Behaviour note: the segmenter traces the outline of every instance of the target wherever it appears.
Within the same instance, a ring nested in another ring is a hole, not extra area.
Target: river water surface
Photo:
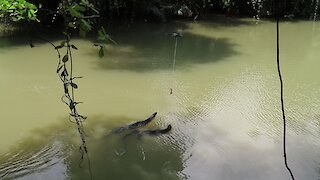
[[[128,180],[171,180],[180,179],[203,180],[250,180],[291,179],[283,164],[282,133],[283,129],[280,99],[280,87],[276,66],[276,46],[275,22],[261,21],[257,23],[249,19],[222,19],[218,18],[203,22],[180,22],[164,24],[138,24],[129,28],[118,28],[111,34],[118,45],[108,45],[103,59],[98,58],[98,50],[90,41],[75,39],[71,42],[80,49],[74,52],[74,74],[85,77],[77,81],[76,99],[85,103],[79,106],[79,111],[89,117],[84,123],[93,179]],[[80,163],[81,155],[79,151],[80,140],[76,125],[68,121],[68,108],[59,100],[63,93],[63,86],[55,73],[57,62],[56,53],[51,46],[40,41],[35,41],[35,47],[31,48],[20,38],[7,38],[1,37],[0,42],[0,179],[37,180],[90,179],[87,159]],[[320,179],[320,44],[320,26],[319,22],[296,21],[281,23],[281,65],[283,74],[285,107],[287,119],[287,151],[288,163],[297,179],[312,180]],[[144,136],[140,139],[134,136],[123,138],[123,134],[117,135],[109,135],[113,129],[145,118],[158,111],[156,118],[143,129],[160,129],[172,124],[171,133],[155,137]],[[177,30],[181,30],[184,36],[177,40],[176,61],[173,65],[175,39],[164,34]],[[59,40],[54,40],[54,44],[59,44]]]

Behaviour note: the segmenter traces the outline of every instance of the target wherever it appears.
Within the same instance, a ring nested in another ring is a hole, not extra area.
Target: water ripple
[[[4,163],[0,164],[0,179],[14,179],[31,174],[36,172],[40,172],[44,170],[53,166],[58,163],[62,160],[62,152],[61,154],[62,145],[56,141],[55,143],[42,147],[39,149],[29,152],[25,150],[21,150],[16,153],[10,154],[10,153],[5,155],[4,158],[9,157]]]

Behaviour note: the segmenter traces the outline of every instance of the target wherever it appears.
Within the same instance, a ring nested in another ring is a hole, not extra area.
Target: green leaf
[[[28,18],[31,19],[33,17],[30,10],[29,12],[28,10]]]
[[[70,83],[71,86],[76,89],[78,88],[77,84],[73,83]]]
[[[80,19],[80,25],[79,32],[81,37],[85,37],[87,33],[88,32],[92,30],[92,26],[90,25],[89,21],[83,20],[85,19]]]
[[[81,76],[77,77],[75,77],[71,78],[71,80],[75,79],[84,78]]]
[[[85,0],[81,0],[80,4],[81,3],[83,5],[88,6],[89,5],[89,1]]]
[[[60,66],[57,70],[56,72],[59,73],[59,72],[62,68],[64,66]]]
[[[62,41],[60,44],[60,46],[64,47],[63,46],[65,45],[66,41]]]
[[[67,53],[63,58],[62,60],[64,63],[68,61],[69,60],[68,55]]]
[[[72,7],[74,8],[72,9],[75,9],[77,11],[82,12],[86,11],[86,8],[80,5],[76,5]]]
[[[75,107],[75,104],[74,103],[70,103],[69,107],[72,111]],[[72,116],[73,116],[73,114],[69,114]]]
[[[91,31],[92,29],[92,27],[89,22],[83,19],[81,19],[80,22],[80,28],[84,29],[86,31]]]
[[[102,27],[101,28],[98,32],[98,38],[97,36],[98,40],[105,41],[107,40],[106,35],[105,29]]]
[[[61,74],[61,76],[66,77],[64,76],[68,76],[68,73],[66,69],[65,68]]]
[[[15,17],[12,17],[12,19],[14,22],[19,21],[19,19]]]
[[[76,26],[74,22],[69,22],[68,25],[70,28],[76,28]]]
[[[71,48],[72,48],[76,50],[78,50],[78,48],[74,45],[72,43]]]
[[[60,49],[64,47],[64,45],[59,45],[54,48],[56,49]]]
[[[103,47],[100,47],[99,54],[100,59],[101,58],[104,57],[104,51]]]
[[[103,27],[100,27],[102,28],[98,31],[98,35],[97,39],[101,41],[105,41],[105,42],[109,41],[115,44],[118,44],[109,36],[111,35],[108,35]]]
[[[64,83],[64,90],[65,94],[68,94],[69,90],[68,89],[68,84],[66,83]]]
[[[68,11],[70,12],[71,16],[78,18],[83,18],[83,14],[82,13],[78,11],[79,10],[74,7],[68,7]]]

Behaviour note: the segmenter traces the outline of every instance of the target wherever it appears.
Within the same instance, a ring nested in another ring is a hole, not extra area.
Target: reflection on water
[[[226,180],[230,179],[249,180],[286,179],[290,178],[283,164],[282,149],[282,125],[279,96],[279,81],[277,75],[275,59],[275,23],[263,21],[257,24],[245,19],[216,19],[216,21],[192,23],[175,23],[162,25],[148,24],[141,24],[128,29],[117,29],[113,37],[119,44],[107,46],[106,56],[102,59],[97,58],[97,50],[88,41],[78,40],[74,42],[80,50],[75,53],[75,74],[86,77],[78,82],[77,97],[85,103],[78,108],[90,118],[84,123],[94,179],[187,179],[202,180],[217,179]],[[80,141],[75,126],[67,121],[67,111],[59,99],[63,91],[55,74],[56,63],[55,54],[49,45],[36,43],[36,48],[31,49],[25,45],[14,45],[8,39],[4,42],[6,47],[0,49],[0,62],[1,106],[0,121],[0,179],[88,179],[89,175],[86,161],[79,167],[80,154],[78,150]],[[283,71],[286,111],[288,122],[288,160],[296,179],[319,179],[320,159],[320,134],[319,111],[320,107],[319,60],[319,23],[315,22],[281,22],[281,64]],[[145,128],[150,129],[162,128],[169,124],[173,127],[172,131],[168,134],[157,137],[144,137],[140,139],[133,136],[124,140],[123,135],[108,135],[113,129],[145,118],[155,111],[159,112],[156,119]],[[181,28],[184,34],[178,41],[176,70],[172,73],[174,39],[164,34]],[[119,156],[125,149],[127,154]],[[170,95],[170,87],[174,91]]]
[[[109,55],[104,57],[104,61],[97,62],[98,68],[107,69],[116,69],[133,70],[138,72],[159,69],[168,69],[172,67],[173,59],[173,55],[175,44],[175,38],[166,35],[166,33],[180,30],[184,31],[185,25],[175,24],[164,25],[160,31],[151,25],[151,32],[144,32],[142,25],[137,25],[136,29],[142,31],[132,31],[132,29],[126,29],[115,33],[115,37],[118,43],[126,46],[122,49],[117,47],[113,48],[108,48],[106,53]],[[184,68],[192,65],[218,61],[237,54],[238,52],[234,51],[233,48],[236,44],[231,43],[228,38],[209,38],[195,34],[189,33],[186,30],[182,38],[178,38],[177,47],[177,65]]]
[[[123,136],[110,134],[112,129],[119,126],[121,121],[128,122],[132,118],[110,118],[99,116],[95,116],[93,122],[88,123],[86,127],[87,133],[90,157],[94,179],[127,179],[133,177],[140,179],[179,179],[181,176],[182,166],[181,151],[175,147],[173,143],[164,143],[162,136],[156,137],[143,137],[141,140],[133,136],[124,140]],[[23,139],[23,143],[18,144],[13,147],[10,152],[1,156],[0,162],[1,164],[0,169],[1,179],[35,179],[39,178],[48,179],[89,179],[88,167],[85,161],[81,163],[80,158],[77,141],[78,135],[76,131],[72,131],[72,125],[65,123],[52,125],[44,130],[40,129],[35,129],[32,136],[27,139]],[[118,152],[124,151],[125,148],[126,154],[121,157]],[[147,128],[156,128],[152,124]]]

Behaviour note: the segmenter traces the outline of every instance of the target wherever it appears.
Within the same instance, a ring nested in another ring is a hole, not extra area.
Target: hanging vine
[[[73,63],[72,50],[76,50],[78,49],[75,45],[71,44],[70,43],[70,36],[69,34],[65,34],[66,36],[66,40],[61,42],[60,46],[55,46],[55,49],[59,52],[58,57],[59,60],[56,72],[58,75],[63,84],[64,94],[61,98],[62,102],[64,102],[69,108],[70,109],[69,120],[77,125],[77,129],[80,135],[81,141],[82,143],[79,149],[81,153],[81,161],[83,160],[84,154],[85,153],[86,154],[88,158],[88,162],[90,163],[89,157],[88,154],[88,148],[86,144],[85,133],[82,123],[88,118],[79,113],[77,109],[77,105],[83,102],[80,102],[76,101],[75,96],[75,91],[78,87],[78,86],[75,82],[76,79],[82,78],[83,77],[73,75]],[[61,58],[59,50],[59,49],[64,48],[66,49],[66,54]],[[90,169],[90,173],[91,175],[91,171]]]
[[[83,126],[83,122],[88,118],[79,113],[77,107],[81,102],[77,101],[75,97],[75,92],[78,87],[76,83],[77,78],[78,79],[83,77],[79,76],[74,76],[73,65],[74,60],[73,57],[73,51],[78,49],[75,45],[71,43],[71,33],[78,30],[80,36],[85,37],[88,32],[93,31],[95,22],[95,18],[99,18],[99,12],[95,9],[94,5],[87,0],[78,0],[74,1],[68,0],[61,0],[52,17],[52,23],[54,23],[56,19],[59,15],[64,21],[64,27],[65,29],[63,33],[65,35],[65,39],[58,45],[54,44],[48,40],[42,37],[34,36],[39,39],[43,40],[49,43],[53,46],[57,53],[58,59],[58,63],[56,71],[57,74],[62,83],[64,93],[60,100],[67,105],[70,111],[69,115],[69,119],[71,122],[76,124],[79,135],[81,140],[81,144],[79,148],[81,156],[79,163],[80,168],[83,161],[86,156],[88,164],[90,179],[93,179],[90,160],[88,150],[85,131]],[[99,53],[99,57],[104,57],[104,44],[108,41],[115,43],[106,32],[102,26],[98,33],[97,39],[99,43],[94,45],[100,47]],[[30,46],[34,47],[31,38]],[[64,54],[60,53],[63,51]]]
[[[79,34],[84,37],[88,31],[92,30],[91,22],[89,19],[93,16],[85,16],[86,9],[90,9],[98,13],[94,8],[92,4],[85,0],[82,0],[78,3],[73,2],[65,0],[61,0],[63,1],[59,4],[59,14],[63,17],[65,25],[65,30],[64,34],[66,39],[54,48],[58,51],[58,63],[56,72],[58,75],[63,85],[64,93],[62,97],[61,96],[61,101],[66,104],[69,108],[70,112],[69,117],[70,122],[75,123],[77,127],[77,130],[80,136],[81,142],[79,149],[81,156],[79,163],[80,168],[85,156],[86,156],[89,170],[90,178],[93,179],[92,175],[91,166],[90,160],[88,152],[88,147],[86,141],[85,131],[83,127],[83,123],[87,118],[79,113],[77,106],[78,104],[83,103],[76,100],[75,95],[75,90],[78,89],[78,85],[74,82],[78,79],[83,77],[79,76],[74,76],[73,67],[73,60],[72,51],[79,49],[73,44],[71,44],[71,38],[70,38],[72,30],[79,29]],[[65,53],[62,58],[59,50],[65,49]],[[52,17],[55,18],[56,16]]]
[[[292,179],[293,180],[295,179],[293,174],[291,170],[288,165],[287,159],[286,148],[286,119],[284,107],[283,90],[283,83],[281,71],[280,64],[280,48],[279,41],[280,39],[279,34],[280,36],[279,29],[279,18],[280,8],[280,4],[278,4],[278,12],[276,26],[276,46],[277,52],[276,50],[277,64],[277,69],[280,82],[280,95],[281,107],[283,122],[283,150],[284,160],[285,166],[288,171],[289,172]]]
[[[88,165],[90,177],[90,179],[93,179],[90,160],[88,152],[88,148],[86,140],[85,129],[84,131],[83,122],[88,118],[79,113],[77,107],[81,102],[77,101],[75,97],[75,92],[78,87],[76,83],[77,78],[78,79],[83,77],[79,76],[74,76],[73,65],[73,51],[78,49],[75,45],[71,43],[71,33],[75,30],[79,30],[79,34],[84,37],[86,33],[92,30],[92,23],[91,19],[100,16],[97,14],[91,14],[87,15],[89,10],[98,13],[98,12],[94,7],[88,0],[74,1],[66,0],[62,0],[59,4],[55,13],[52,18],[52,24],[59,14],[64,20],[64,25],[65,29],[63,33],[65,35],[65,39],[59,45],[55,45],[51,42],[41,37],[36,37],[50,43],[53,46],[57,53],[58,59],[58,63],[56,71],[57,74],[62,83],[64,93],[60,100],[67,105],[69,110],[70,110],[69,117],[70,122],[75,123],[81,140],[81,144],[79,149],[81,156],[79,163],[80,168],[85,157],[87,158]],[[101,45],[99,55],[101,58],[104,54],[100,55],[103,48]],[[108,36],[102,28],[104,33],[99,36]],[[30,46],[34,47],[31,40]],[[64,55],[62,54],[62,50],[64,50]]]
[[[82,115],[81,115],[77,109],[77,105],[83,102],[76,101],[75,94],[75,89],[78,89],[78,85],[75,83],[76,79],[83,78],[80,76],[74,76],[73,69],[73,61],[72,50],[79,50],[74,44],[71,44],[70,35],[71,34],[65,33],[66,39],[57,46],[48,40],[42,37],[36,36],[35,37],[49,43],[53,46],[57,53],[58,61],[56,72],[63,85],[64,93],[60,100],[67,105],[70,111],[69,117],[69,121],[76,124],[78,132],[80,136],[81,142],[79,149],[81,156],[79,163],[80,168],[85,156],[87,157],[90,176],[91,180],[92,178],[91,164],[88,152],[88,147],[86,143],[86,138],[85,131],[83,126],[83,122],[88,118]],[[65,54],[61,59],[61,50],[65,48]],[[34,46],[31,38],[30,45],[32,49]]]

